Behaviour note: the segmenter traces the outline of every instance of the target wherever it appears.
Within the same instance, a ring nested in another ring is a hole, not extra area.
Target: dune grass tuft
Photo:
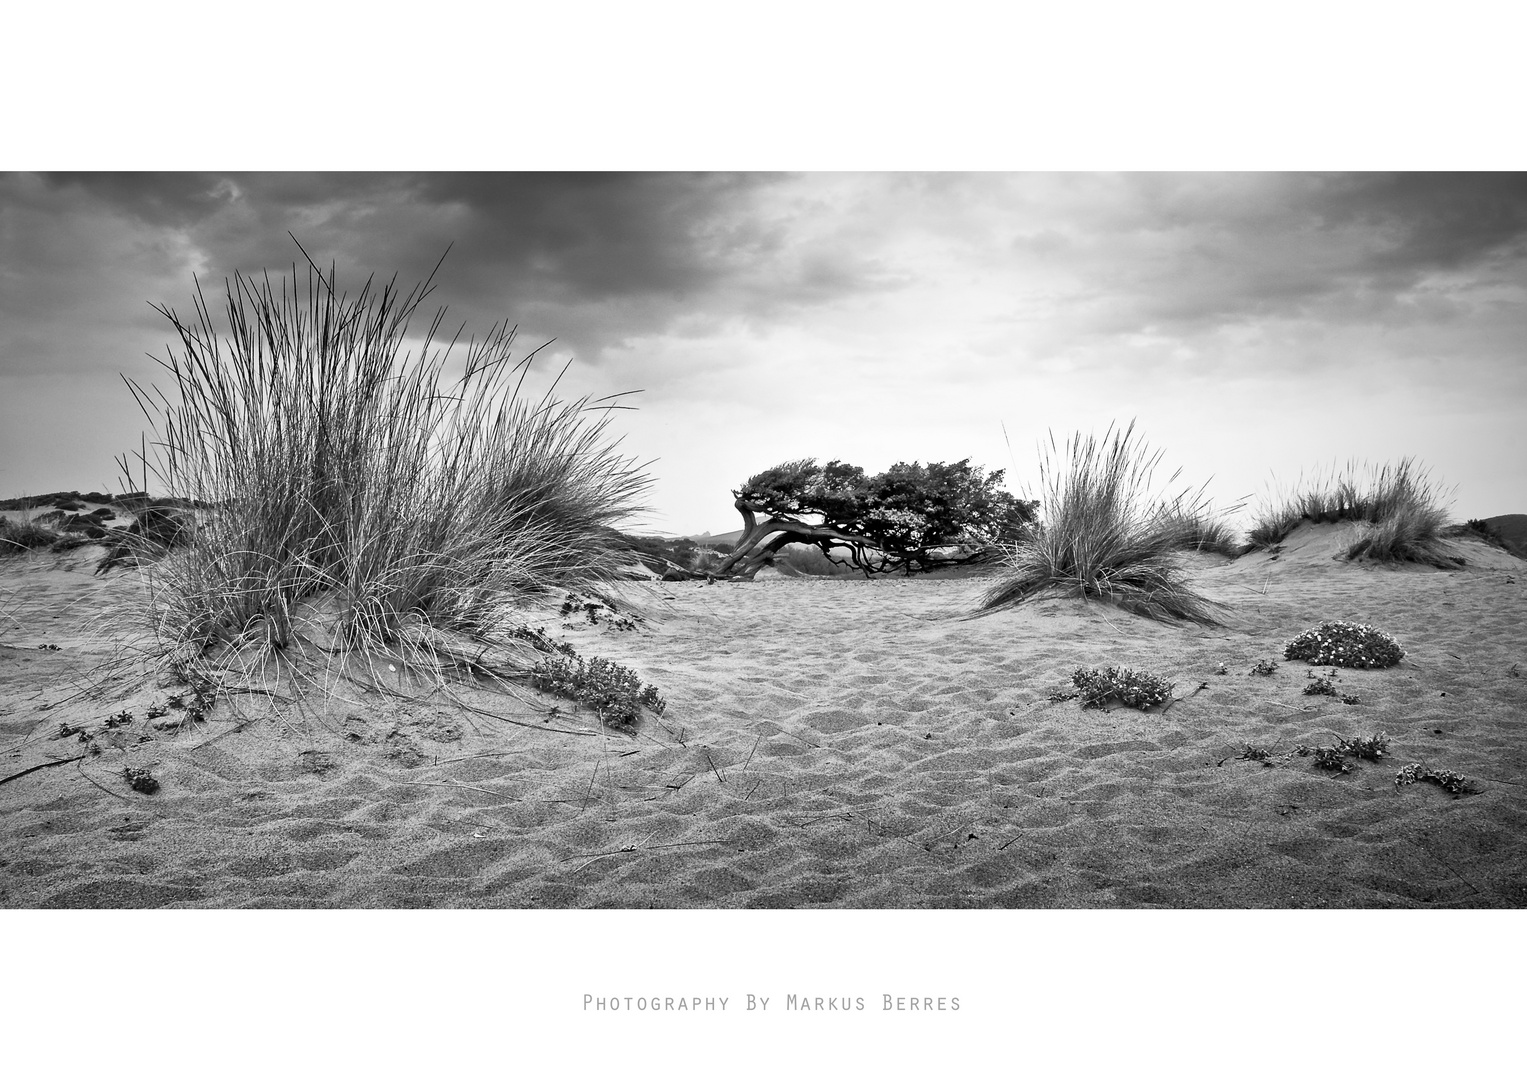
[[[1324,479],[1318,478],[1298,492],[1264,505],[1248,535],[1248,550],[1273,548],[1304,522],[1320,523],[1354,522],[1359,530],[1344,552],[1347,559],[1364,557],[1379,561],[1406,561],[1447,568],[1462,564],[1446,537],[1448,519],[1445,507],[1447,494],[1413,458],[1403,458],[1398,463],[1366,468],[1366,478],[1360,477],[1358,465],[1351,462]]]
[[[1234,529],[1219,515],[1200,505],[1188,507],[1170,505],[1163,508],[1157,516],[1156,528],[1171,538],[1178,548],[1185,551],[1234,557],[1242,552],[1243,546]]]
[[[437,684],[447,671],[491,666],[526,677],[544,651],[523,635],[516,605],[561,586],[591,587],[614,578],[625,560],[610,526],[636,512],[650,479],[608,436],[607,427],[621,395],[597,401],[526,397],[522,388],[535,354],[513,360],[514,330],[503,323],[465,347],[464,371],[452,382],[446,372],[461,334],[437,346],[444,310],[434,316],[415,352],[404,350],[418,306],[433,292],[433,275],[406,293],[370,278],[355,296],[339,293],[334,280],[309,260],[304,282],[234,276],[218,327],[197,284],[193,319],[162,306],[181,343],[161,364],[172,377],[169,395],[130,384],[154,430],[156,450],[138,456],[169,493],[205,506],[192,540],[147,569],[155,631],[162,650],[177,667],[212,670],[235,656],[318,657],[329,672],[403,663]]]
[[[1072,595],[1104,601],[1159,621],[1182,620],[1217,625],[1216,604],[1192,591],[1179,554],[1187,545],[1184,523],[1204,516],[1206,505],[1201,493],[1188,492],[1161,502],[1150,498],[1151,477],[1160,457],[1134,441],[1134,423],[1121,431],[1110,429],[1103,439],[1075,434],[1066,443],[1063,463],[1053,437],[1040,462],[1042,522],[1027,536],[1005,550],[1006,576],[981,599],[981,610],[991,610],[1050,594]]]
[[[0,517],[0,556],[20,554],[26,552],[50,547],[64,538],[64,534],[56,529],[27,520],[13,521],[8,518]]]

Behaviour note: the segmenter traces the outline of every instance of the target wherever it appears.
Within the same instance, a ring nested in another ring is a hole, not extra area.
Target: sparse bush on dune
[[[1147,671],[1115,666],[1104,669],[1076,669],[1071,678],[1080,695],[1083,708],[1101,708],[1113,700],[1126,706],[1143,710],[1171,702],[1174,685],[1158,675]]]
[[[1407,561],[1442,567],[1460,566],[1461,561],[1446,540],[1447,520],[1445,493],[1412,458],[1403,458],[1396,464],[1368,468],[1366,481],[1361,480],[1354,462],[1324,480],[1317,479],[1298,493],[1265,505],[1248,534],[1248,550],[1273,548],[1304,522],[1321,523],[1354,522],[1359,530],[1344,552],[1347,559],[1363,557],[1380,561]]]
[[[1134,423],[1103,438],[1075,435],[1066,443],[1064,464],[1057,463],[1055,442],[1041,460],[1042,523],[1005,550],[1006,576],[982,598],[982,610],[992,610],[1043,595],[1072,595],[1108,602],[1150,618],[1216,624],[1216,604],[1192,591],[1180,555],[1186,544],[1183,523],[1205,516],[1202,494],[1185,493],[1162,503],[1150,499],[1151,476],[1161,456],[1133,441]]]
[[[1298,635],[1285,645],[1284,658],[1290,660],[1304,660],[1313,665],[1331,665],[1350,668],[1379,669],[1397,665],[1405,654],[1398,642],[1389,635],[1367,624],[1357,624],[1339,620],[1325,622]]]
[[[511,360],[514,331],[503,324],[466,348],[464,374],[448,385],[444,373],[454,345],[435,346],[444,311],[433,318],[417,356],[403,351],[412,316],[432,290],[432,277],[406,293],[368,281],[352,298],[310,261],[305,285],[236,276],[228,286],[225,330],[220,332],[198,288],[193,320],[162,306],[182,345],[163,364],[173,379],[171,395],[151,395],[130,383],[156,432],[158,453],[142,462],[172,494],[211,507],[188,545],[156,563],[149,573],[158,641],[180,666],[245,650],[294,656],[315,645],[326,657],[395,658],[420,667],[435,681],[462,659],[461,637],[478,647],[493,645],[498,667],[526,676],[541,654],[518,630],[515,603],[560,586],[594,584],[617,576],[624,558],[609,526],[634,512],[649,480],[605,431],[615,400],[526,399],[521,388],[533,356]]]
[[[64,538],[64,534],[57,530],[28,520],[14,521],[8,518],[0,518],[0,556],[20,554],[29,551],[48,548]]]

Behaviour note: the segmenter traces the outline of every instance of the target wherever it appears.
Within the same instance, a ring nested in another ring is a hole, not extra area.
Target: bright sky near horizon
[[[134,173],[0,174],[0,495],[121,485],[113,457],[136,448],[145,425],[118,373],[152,383],[172,334],[150,301],[189,313],[196,274],[215,305],[232,271],[288,273],[301,257],[288,232],[352,289],[369,274],[422,279],[449,246],[434,300],[449,307],[448,325],[482,336],[496,320],[517,323],[525,350],[555,338],[538,365],[545,379],[573,360],[562,389],[574,395],[644,390],[614,425],[631,455],[652,460],[650,532],[725,532],[739,525],[727,492],[750,474],[790,457],[841,458],[877,471],[899,460],[959,460],[1006,469],[1015,492],[1036,484],[1039,440],[1134,420],[1163,463],[1225,506],[1351,458],[1377,463],[1414,455],[1455,493],[1457,518],[1527,511],[1523,422],[1527,407],[1527,174],[1089,173]]]

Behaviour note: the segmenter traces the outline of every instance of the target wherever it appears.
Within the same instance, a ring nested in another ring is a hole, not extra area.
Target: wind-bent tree
[[[869,477],[862,468],[834,460],[819,466],[813,458],[786,462],[753,476],[732,494],[746,527],[735,548],[714,573],[751,578],[784,544],[797,543],[817,546],[830,561],[866,573],[920,572],[973,562],[988,556],[998,543],[1017,539],[1034,519],[1038,503],[1019,499],[999,487],[1005,471],[986,472],[966,459],[953,463],[899,463],[882,473]]]

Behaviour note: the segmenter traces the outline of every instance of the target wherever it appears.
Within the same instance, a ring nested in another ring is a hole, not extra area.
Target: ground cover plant
[[[635,512],[650,480],[606,431],[621,395],[597,401],[528,395],[523,389],[535,354],[513,357],[514,330],[502,323],[452,358],[458,336],[439,346],[443,309],[429,323],[417,352],[404,350],[414,316],[433,289],[433,275],[407,292],[368,279],[356,295],[339,292],[334,275],[308,260],[304,282],[233,276],[219,326],[197,285],[193,319],[160,305],[180,342],[161,363],[172,379],[168,394],[129,382],[154,430],[154,452],[138,454],[146,489],[150,474],[174,497],[207,509],[188,543],[148,567],[154,635],[162,656],[198,683],[216,678],[232,662],[294,661],[285,670],[333,674],[402,667],[433,686],[464,671],[524,680],[548,652],[540,638],[523,633],[523,602],[559,588],[588,588],[618,578],[629,558],[612,526]],[[447,363],[465,368],[453,382],[446,378]]]
[[[1143,710],[1165,704],[1171,700],[1174,685],[1163,678],[1150,672],[1126,667],[1111,666],[1105,669],[1089,669],[1079,668],[1072,674],[1072,682],[1078,690],[1083,708],[1103,707],[1113,700],[1126,706]]]
[[[574,653],[546,656],[531,671],[531,683],[537,688],[591,707],[602,722],[612,727],[628,728],[636,724],[644,708],[661,717],[667,705],[655,687],[644,684],[631,669],[599,657],[586,659]]]
[[[1366,478],[1361,478],[1355,462],[1323,479],[1318,476],[1301,490],[1272,501],[1261,510],[1249,532],[1247,550],[1272,550],[1303,522],[1322,523],[1355,522],[1360,528],[1343,553],[1348,560],[1363,557],[1378,561],[1409,561],[1451,569],[1462,563],[1447,541],[1446,493],[1413,458],[1403,458],[1398,463],[1366,468]]]
[[[1339,695],[1334,685],[1327,677],[1314,677],[1313,673],[1301,692],[1305,695],[1310,696],[1322,695],[1335,697]]]
[[[1395,783],[1397,788],[1419,782],[1431,782],[1456,796],[1467,793],[1474,788],[1468,777],[1446,769],[1439,770],[1424,766],[1418,762],[1413,762],[1401,768],[1396,774]]]
[[[1201,493],[1185,492],[1168,501],[1150,498],[1151,478],[1161,456],[1133,440],[1134,423],[1120,432],[1110,428],[1104,439],[1076,434],[1066,442],[1063,462],[1053,437],[1040,462],[1043,520],[1005,550],[1005,577],[982,598],[981,610],[994,610],[1044,595],[1070,595],[1103,601],[1159,621],[1182,620],[1215,625],[1217,605],[1192,590],[1179,554],[1186,545],[1182,522],[1202,515],[1207,507]]]
[[[1369,669],[1381,669],[1397,665],[1405,654],[1398,641],[1368,624],[1356,624],[1344,621],[1327,621],[1316,627],[1302,632],[1285,645],[1284,658],[1290,660],[1304,660],[1313,665]]]
[[[1351,763],[1346,759],[1353,758],[1375,761],[1380,760],[1388,750],[1389,740],[1383,733],[1350,739],[1338,736],[1335,746],[1321,747],[1300,744],[1295,747],[1293,753],[1298,756],[1313,758],[1313,765],[1320,769],[1344,774],[1352,771]]]

